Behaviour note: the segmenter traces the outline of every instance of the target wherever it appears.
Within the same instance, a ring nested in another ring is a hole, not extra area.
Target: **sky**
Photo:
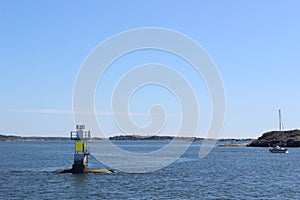
[[[285,130],[300,128],[299,107],[300,91],[299,78],[300,70],[300,1],[282,1],[277,0],[215,1],[102,1],[30,1],[0,0],[0,89],[1,93],[0,104],[0,134],[27,136],[69,136],[69,132],[75,128],[72,110],[72,99],[75,81],[83,62],[97,45],[114,35],[127,30],[146,27],[159,27],[174,30],[189,36],[204,48],[216,65],[224,84],[226,99],[226,117],[220,138],[255,138],[267,131],[278,129],[278,109],[282,110]],[[203,136],[207,130],[211,113],[210,97],[203,78],[196,76],[191,66],[175,56],[164,52],[146,50],[124,56],[113,63],[99,82],[95,97],[95,107],[99,123],[105,124],[104,131],[107,136],[120,134],[114,123],[110,106],[110,98],[115,85],[122,75],[137,66],[149,62],[163,63],[171,66],[189,81],[197,96],[201,118],[197,136]],[[131,117],[137,125],[146,126],[149,122],[148,109],[154,104],[163,104],[167,113],[164,135],[172,135],[178,128],[180,121],[180,107],[178,107],[176,97],[169,91],[157,85],[150,85],[142,88],[133,95],[129,102]]]

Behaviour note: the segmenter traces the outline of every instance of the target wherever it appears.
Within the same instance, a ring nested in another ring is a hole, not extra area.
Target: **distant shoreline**
[[[211,140],[215,140],[213,139],[209,139],[193,137],[185,137],[165,136],[150,136],[130,135],[117,135],[119,136],[114,136],[107,138],[94,138],[92,139],[99,140],[171,140],[176,139],[174,140],[191,141],[198,141]],[[63,141],[70,140],[70,138],[68,137],[44,137],[38,136],[26,137],[10,135],[1,135],[0,133],[0,142],[17,142],[38,141]],[[236,139],[228,138],[230,139],[223,138],[221,139],[217,139],[217,141],[235,142],[239,142],[243,141],[246,142],[250,142],[254,139],[246,138],[248,139]]]
[[[169,140],[192,141],[200,141],[198,142],[207,141],[212,141],[225,142],[228,144],[220,144],[220,146],[238,146],[261,147],[267,147],[271,146],[275,144],[280,145],[284,147],[300,147],[300,130],[296,129],[295,130],[279,131],[273,131],[267,132],[257,139],[246,138],[246,139],[225,138],[219,139],[200,138],[194,137],[187,137],[165,136],[152,136],[130,135],[120,135],[114,136],[107,138],[91,138],[94,140],[109,140],[114,141],[129,140],[142,141]],[[68,137],[42,137],[38,136],[32,137],[26,137],[10,135],[0,135],[0,142],[18,142],[41,141],[66,141],[71,139]]]
[[[10,135],[1,135],[0,133],[0,142],[21,142],[38,141],[54,141],[63,140],[68,140],[71,138],[63,137],[42,137],[38,136],[26,137]]]

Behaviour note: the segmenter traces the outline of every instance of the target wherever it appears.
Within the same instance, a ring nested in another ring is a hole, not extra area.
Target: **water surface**
[[[185,154],[174,163],[167,167],[151,173],[139,174],[120,173],[112,174],[88,174],[76,175],[51,173],[57,169],[71,167],[73,160],[74,143],[70,141],[48,141],[44,142],[0,142],[0,149],[0,199],[129,199],[300,199],[300,148],[289,149],[289,154],[270,154],[267,148],[243,147],[216,147],[205,159],[198,159],[198,152],[201,146],[201,142],[194,142]],[[167,141],[115,141],[119,146],[130,151],[141,152],[154,151]],[[106,167],[90,156],[90,167]]]

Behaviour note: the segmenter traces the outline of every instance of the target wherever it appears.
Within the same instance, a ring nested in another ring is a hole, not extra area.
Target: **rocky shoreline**
[[[278,144],[284,147],[300,147],[300,130],[299,130],[295,129],[297,130],[279,131],[272,131],[264,133],[262,136],[257,139],[252,141],[248,146],[253,147],[268,147],[273,145]]]

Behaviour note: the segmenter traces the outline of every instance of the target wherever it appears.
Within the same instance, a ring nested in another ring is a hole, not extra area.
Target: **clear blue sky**
[[[231,137],[240,138],[260,136],[262,132],[277,128],[277,111],[281,108],[286,129],[300,128],[300,86],[299,82],[300,66],[300,1],[273,1],[269,0],[229,1],[68,1],[20,1],[0,0],[0,89],[1,93],[0,104],[0,133],[20,135],[67,136],[74,127],[73,117],[71,113],[73,85],[80,66],[91,50],[102,41],[115,34],[132,28],[151,27],[162,27],[176,30],[191,37],[204,47],[216,64],[224,82],[227,100],[226,106],[227,112],[222,137]],[[199,96],[203,116],[209,115],[209,103],[208,98],[193,76],[193,71],[184,71]],[[132,107],[133,112],[146,113],[149,104],[155,103],[155,99],[147,97],[142,93],[134,97],[137,103]],[[175,101],[168,93],[149,87],[152,96],[159,96],[163,104],[166,98]],[[96,108],[105,113],[110,108],[96,103]],[[147,61],[160,61],[161,57],[150,54]],[[178,108],[169,106],[170,113],[176,115]],[[107,125],[107,135],[114,134],[114,129]],[[117,79],[117,74],[112,71],[109,78]],[[138,115],[134,117],[138,123],[144,123]],[[147,99],[145,109],[140,102]],[[172,125],[168,125],[169,133],[173,132]],[[136,62],[142,63],[146,60],[142,59]],[[178,65],[176,69],[183,70]],[[110,85],[105,89],[109,91]],[[123,60],[128,65],[129,61]],[[205,131],[205,126],[200,131]],[[104,118],[110,116],[98,116]]]

